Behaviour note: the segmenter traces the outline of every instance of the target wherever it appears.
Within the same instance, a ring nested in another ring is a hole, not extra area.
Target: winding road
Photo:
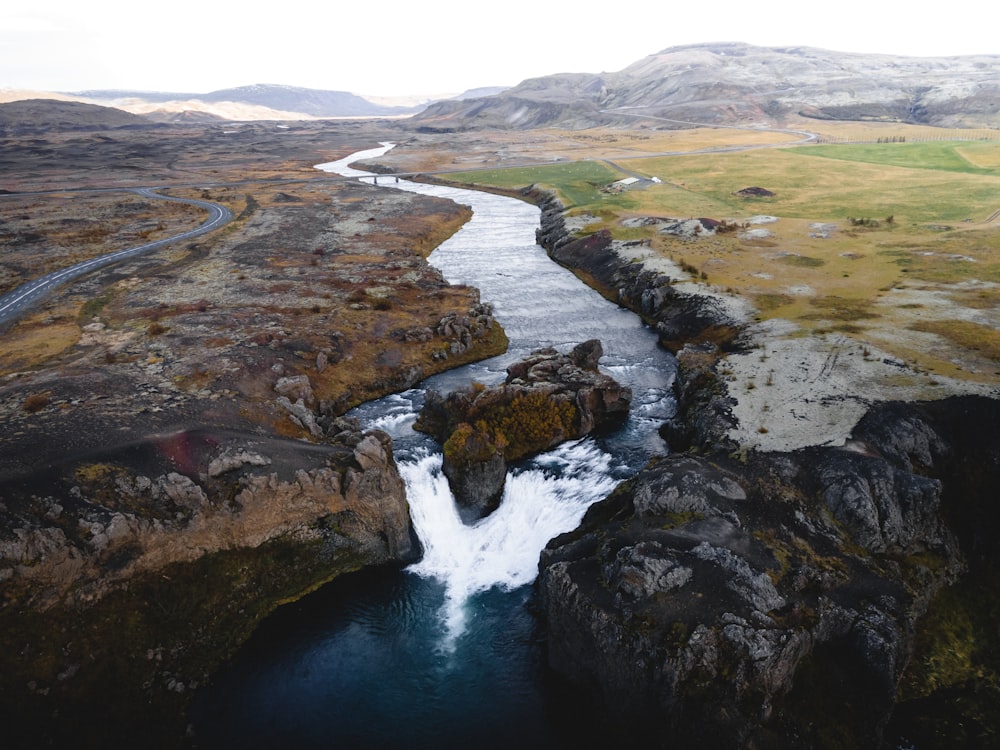
[[[92,271],[173,243],[199,236],[218,229],[232,220],[233,216],[229,209],[219,204],[204,200],[181,198],[160,194],[157,188],[136,188],[132,191],[144,197],[188,204],[203,208],[209,212],[209,217],[195,229],[148,243],[102,255],[50,273],[22,285],[0,297],[0,327],[17,319],[28,309],[57,288]]]

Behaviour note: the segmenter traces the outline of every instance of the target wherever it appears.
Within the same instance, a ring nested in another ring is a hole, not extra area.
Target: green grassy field
[[[981,174],[1000,176],[1000,144],[993,142],[977,142],[952,141],[946,142],[878,144],[863,144],[843,146],[821,146],[803,147],[797,150],[804,155],[917,169],[930,169],[971,174]]]
[[[602,192],[603,187],[627,175],[604,162],[586,161],[531,167],[486,170],[453,174],[448,177],[465,183],[515,189],[537,184],[557,190],[570,212],[623,215],[633,212],[682,218],[693,216],[736,217],[750,213],[772,213],[786,217],[834,220],[855,217],[883,218],[892,215],[897,223],[981,220],[1000,207],[1000,142],[946,142],[813,146],[620,160],[622,168],[664,181],[660,184],[616,194]],[[751,185],[774,191],[775,197],[746,200],[733,193]]]
[[[470,184],[517,190],[535,184],[558,190],[564,205],[573,206],[591,204],[600,193],[600,188],[626,176],[604,163],[586,160],[552,165],[483,170],[449,174],[446,178]]]
[[[1000,371],[1000,357],[993,346],[975,346],[975,332],[1000,328],[1000,223],[983,224],[1000,206],[1000,141],[931,141],[927,142],[780,147],[740,151],[584,161],[532,167],[469,172],[450,177],[468,183],[516,189],[534,184],[556,190],[570,214],[588,214],[599,218],[587,230],[610,229],[619,239],[648,239],[652,250],[699,270],[712,286],[740,293],[757,303],[760,318],[779,317],[795,320],[805,332],[833,330],[861,338],[889,329],[914,332],[913,341],[900,334],[893,341],[899,355],[946,373],[961,369],[947,351],[931,355],[915,334],[933,332],[949,346],[988,360],[988,378]],[[654,228],[622,228],[621,220],[634,216],[683,218],[706,217],[742,222],[759,215],[779,217],[762,239],[730,234],[694,240],[663,236]],[[615,194],[604,189],[630,172],[661,179]],[[908,300],[893,307],[892,289],[936,295],[934,304]],[[774,196],[746,199],[735,194],[746,187],[764,187]],[[971,319],[980,327],[944,325],[941,321]],[[824,237],[813,230],[820,223],[834,229]]]

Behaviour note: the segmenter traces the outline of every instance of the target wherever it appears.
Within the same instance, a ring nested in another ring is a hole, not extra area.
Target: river
[[[473,218],[428,258],[450,282],[477,287],[510,337],[508,353],[428,379],[417,388],[358,407],[352,415],[391,434],[423,554],[421,561],[403,571],[374,571],[350,576],[268,617],[234,660],[195,700],[190,717],[201,746],[217,748],[351,748],[554,747],[587,744],[596,729],[577,705],[566,705],[560,681],[544,669],[544,637],[531,611],[531,593],[540,551],[550,538],[575,528],[589,505],[602,498],[655,455],[666,451],[656,428],[675,409],[671,394],[675,363],[635,315],[612,304],[549,259],[533,238],[541,214],[532,204],[492,194],[383,178],[379,185],[452,199],[473,208]],[[503,380],[506,365],[539,347],[552,346],[563,352],[592,337],[603,341],[602,369],[633,389],[633,408],[627,425],[614,435],[567,444],[512,469],[499,510],[473,525],[462,523],[441,470],[437,445],[411,428],[427,389],[447,391],[475,380],[488,384]],[[384,154],[390,144],[317,167],[372,182],[375,177],[349,168],[350,163]]]

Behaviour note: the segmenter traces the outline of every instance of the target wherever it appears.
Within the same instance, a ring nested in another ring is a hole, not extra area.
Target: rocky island
[[[450,481],[456,501],[476,515],[486,515],[499,504],[510,463],[552,448],[565,441],[621,427],[627,418],[631,397],[631,391],[597,369],[603,350],[600,340],[591,340],[578,345],[566,355],[550,348],[535,351],[528,357],[508,367],[505,383],[490,388],[476,383],[464,390],[454,391],[444,396],[433,391],[429,392],[414,429],[432,434],[443,446],[443,471]]]

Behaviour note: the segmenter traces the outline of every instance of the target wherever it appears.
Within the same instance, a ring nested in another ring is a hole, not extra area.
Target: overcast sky
[[[924,12],[910,4],[847,0],[836,3],[810,3],[799,0],[634,1],[480,0],[373,1],[331,0],[324,4],[279,0],[270,2],[191,0],[143,3],[114,0],[5,0],[0,11],[0,88],[66,91],[115,88],[198,93],[254,83],[276,83],[378,96],[457,93],[473,87],[515,84],[527,78],[563,72],[609,73],[671,46],[719,41],[741,41],[764,46],[805,45],[833,50],[925,56],[1000,53],[996,9],[987,2],[977,15],[969,5],[955,12]]]

